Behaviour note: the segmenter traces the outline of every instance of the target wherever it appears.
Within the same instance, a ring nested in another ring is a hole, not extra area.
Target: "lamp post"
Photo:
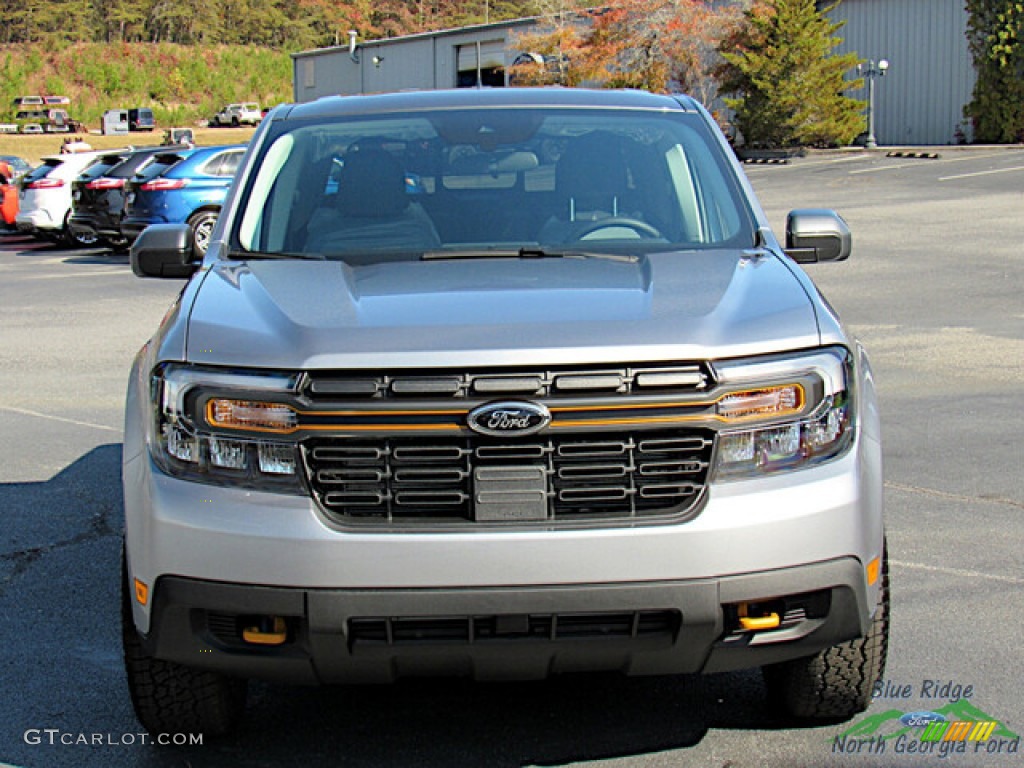
[[[877,141],[875,135],[874,80],[886,74],[890,63],[885,59],[877,61],[869,60],[866,66],[858,64],[858,73],[867,79],[868,95],[867,118],[867,137],[864,146],[869,149],[877,149]]]

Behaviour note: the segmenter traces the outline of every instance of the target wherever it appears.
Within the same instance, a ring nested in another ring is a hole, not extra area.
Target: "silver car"
[[[244,711],[246,678],[313,684],[387,682],[408,674],[523,680],[581,671],[692,675],[760,666],[771,694],[796,718],[845,718],[865,708],[886,661],[889,597],[883,521],[880,431],[874,384],[867,359],[799,264],[847,259],[851,236],[840,216],[829,210],[794,210],[780,245],[714,121],[693,99],[644,93],[563,89],[470,89],[327,99],[277,108],[256,132],[201,263],[194,259],[187,225],[153,225],[133,244],[132,266],[139,275],[191,278],[134,365],[127,398],[123,472],[126,534],[123,585],[125,659],[135,712],[151,732],[228,731]]]

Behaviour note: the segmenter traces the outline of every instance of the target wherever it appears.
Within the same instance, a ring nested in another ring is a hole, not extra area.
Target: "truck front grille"
[[[331,519],[347,524],[434,526],[449,523],[614,522],[686,515],[699,503],[706,485],[713,438],[703,430],[675,429],[671,430],[519,438],[512,441],[477,436],[460,438],[391,438],[369,441],[346,438],[315,438],[303,442],[304,469],[316,499]]]

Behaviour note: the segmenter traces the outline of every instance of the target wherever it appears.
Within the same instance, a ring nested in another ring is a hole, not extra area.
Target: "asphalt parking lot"
[[[1024,766],[1016,736],[1024,733],[1020,638],[1024,618],[1024,288],[1024,150],[1020,148],[939,148],[940,158],[885,157],[885,151],[813,154],[786,164],[745,166],[780,237],[790,208],[829,207],[841,211],[855,234],[850,262],[810,266],[812,276],[871,354],[883,410],[888,525],[893,589],[893,629],[885,683],[867,714],[847,722],[803,728],[782,721],[767,708],[758,673],[711,675],[699,691],[686,680],[594,678],[525,685],[473,685],[440,681],[371,689],[302,689],[257,685],[243,732],[229,740],[185,747],[144,745],[121,673],[117,594],[120,521],[119,474],[122,400],[130,361],[172,302],[182,283],[133,278],[126,258],[102,250],[68,251],[0,233],[0,509],[4,519],[0,548],[0,663],[6,695],[0,704],[0,762],[28,768],[72,766],[437,766],[598,765],[617,768],[683,766],[758,768],[769,766]],[[918,753],[919,741],[896,738],[900,715],[936,710],[961,719],[999,722],[992,739]]]

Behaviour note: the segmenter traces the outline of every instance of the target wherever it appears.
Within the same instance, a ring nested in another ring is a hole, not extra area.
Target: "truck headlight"
[[[157,369],[152,378],[152,400],[154,407],[154,434],[150,442],[152,455],[160,468],[170,475],[196,481],[289,493],[303,493],[299,476],[298,445],[287,437],[296,428],[297,417],[293,407],[270,398],[284,399],[296,391],[297,378],[294,374],[250,373],[168,364]],[[245,435],[247,430],[258,431],[259,437]]]
[[[802,389],[791,385],[758,386],[732,394],[720,401],[718,410],[729,409],[728,415],[741,414],[763,422],[743,429],[727,429],[719,432],[713,476],[718,481],[756,477],[781,471],[795,470],[827,461],[844,453],[852,442],[854,430],[854,403],[852,359],[842,348],[831,348],[824,351],[795,357],[721,364],[715,369],[724,383],[737,383],[762,377],[811,376],[820,382],[820,399],[809,414],[793,419],[793,412],[802,408]]]

